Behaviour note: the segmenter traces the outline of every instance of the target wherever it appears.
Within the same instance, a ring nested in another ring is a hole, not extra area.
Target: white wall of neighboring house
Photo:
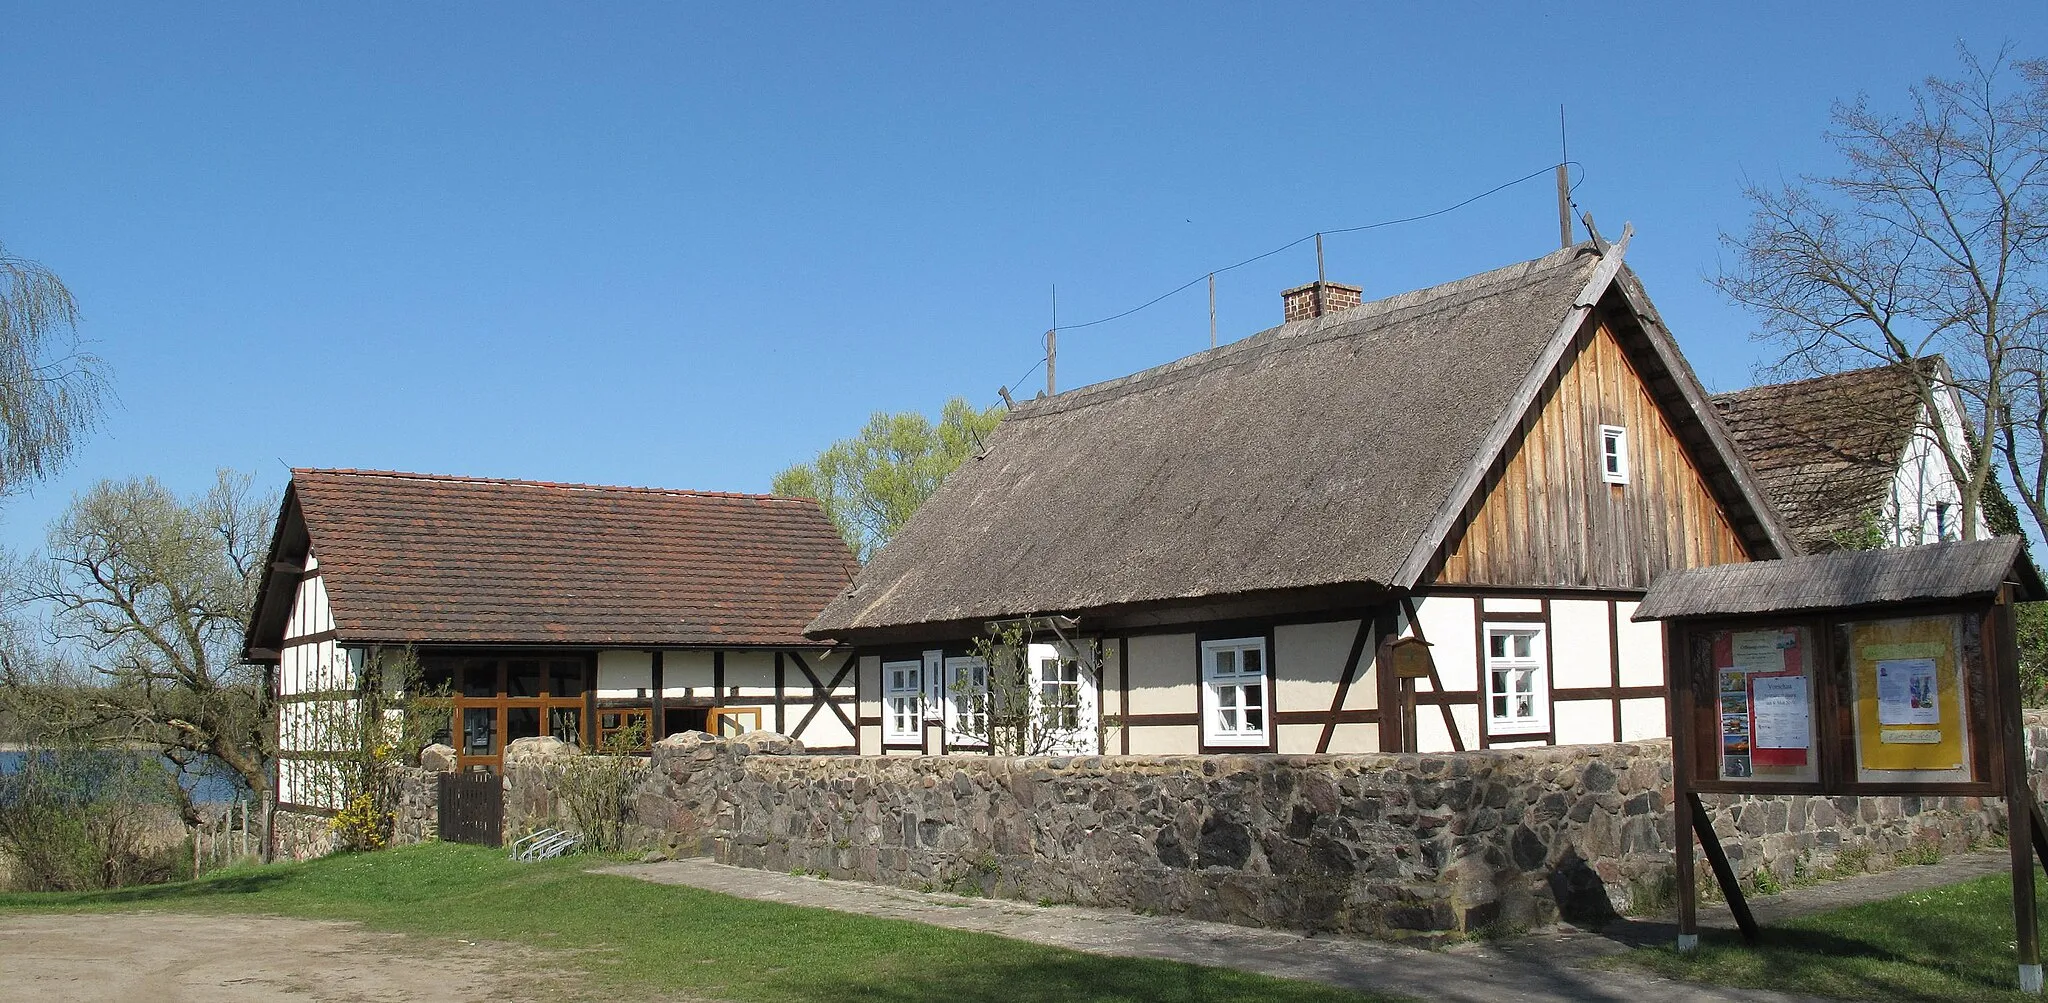
[[[1882,518],[1891,546],[1909,546],[1961,538],[1961,491],[1942,453],[1929,410],[1923,408],[1893,477]],[[1951,394],[1938,394],[1939,419],[1951,442],[1961,446],[1966,442],[1962,420]],[[1977,537],[1990,535],[1980,507],[1977,517]]]
[[[280,648],[277,681],[279,712],[278,800],[285,804],[339,810],[337,786],[319,779],[320,761],[300,756],[338,751],[328,726],[341,715],[354,712],[354,699],[337,695],[353,693],[356,682],[348,651],[330,636],[335,627],[323,578],[316,574],[318,559],[310,553],[305,561],[308,574],[300,580]]]

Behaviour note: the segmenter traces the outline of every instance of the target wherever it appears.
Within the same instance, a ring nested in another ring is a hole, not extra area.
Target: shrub
[[[175,820],[174,778],[160,762],[145,754],[116,750],[30,749],[16,772],[0,776],[0,852],[9,857],[9,885],[20,891],[67,891],[109,888],[168,881],[178,872],[179,851],[161,835]]]

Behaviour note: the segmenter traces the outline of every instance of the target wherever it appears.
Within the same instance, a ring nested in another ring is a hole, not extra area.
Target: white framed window
[[[1205,641],[1201,646],[1205,711],[1203,723],[1203,742],[1208,745],[1227,746],[1264,746],[1268,744],[1269,714],[1266,645],[1263,637]]]
[[[1544,656],[1543,627],[1531,624],[1488,625],[1486,650],[1488,730],[1490,734],[1523,734],[1547,732],[1549,728],[1549,698]]]
[[[919,660],[884,662],[882,666],[883,712],[884,743],[921,743],[923,711],[923,662]]]
[[[1628,484],[1629,478],[1627,431],[1622,426],[1604,425],[1600,427],[1601,459],[1601,474],[1603,482],[1615,484]]]
[[[1081,727],[1081,691],[1078,659],[1053,655],[1037,658],[1037,672],[1039,705],[1047,726],[1052,731],[1063,733],[1075,731]]]
[[[989,691],[987,662],[979,657],[953,657],[944,660],[946,696],[946,724],[949,745],[985,746],[989,739]]]

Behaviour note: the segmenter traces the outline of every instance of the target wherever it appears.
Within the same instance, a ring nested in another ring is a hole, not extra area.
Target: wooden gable
[[[1622,312],[1603,309],[1591,314],[1499,456],[1441,550],[1430,583],[1443,585],[1644,590],[1662,570],[1749,561],[1752,557],[1729,520],[1727,510],[1625,347],[1633,322],[1616,318]],[[1601,426],[1626,428],[1629,476],[1626,484],[1605,483],[1601,475]]]

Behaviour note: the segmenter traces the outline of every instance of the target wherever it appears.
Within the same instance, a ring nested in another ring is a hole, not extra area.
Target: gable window
[[[882,667],[883,685],[883,727],[885,743],[916,743],[922,741],[923,662],[913,661],[885,662]]]
[[[1266,671],[1266,646],[1263,637],[1209,641],[1202,643],[1202,673],[1206,711],[1203,722],[1203,743],[1210,745],[1264,746],[1268,744],[1269,707]]]
[[[1620,426],[1604,425],[1600,427],[1601,457],[1601,473],[1603,482],[1615,484],[1625,484],[1629,482],[1627,435],[1626,429]]]
[[[1486,666],[1487,670],[1488,730],[1491,734],[1519,734],[1540,733],[1549,731],[1547,682],[1544,661],[1544,643],[1541,626],[1519,625],[1489,626],[1487,632]]]

